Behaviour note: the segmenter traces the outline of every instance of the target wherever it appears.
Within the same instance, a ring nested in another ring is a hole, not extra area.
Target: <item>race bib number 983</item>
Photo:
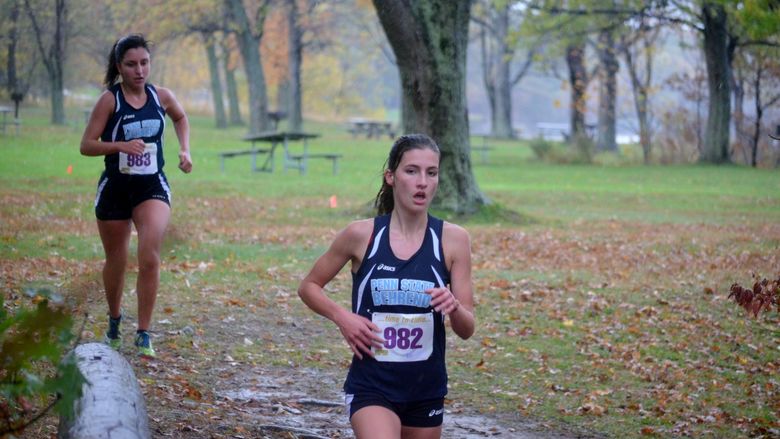
[[[145,148],[143,153],[139,155],[120,152],[119,155],[119,169],[121,173],[126,174],[139,175],[154,174],[158,172],[157,161],[157,143],[145,143]]]
[[[410,362],[427,360],[432,355],[434,326],[432,313],[421,314],[373,313],[372,320],[382,331],[381,335],[385,341],[382,348],[373,348],[375,360],[385,362]]]

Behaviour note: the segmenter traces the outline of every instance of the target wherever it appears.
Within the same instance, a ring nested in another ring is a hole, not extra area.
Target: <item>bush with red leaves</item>
[[[749,312],[753,313],[754,317],[758,317],[758,315],[763,309],[766,313],[774,307],[779,314],[780,312],[780,275],[776,280],[770,281],[765,278],[760,281],[755,282],[752,289],[744,288],[736,283],[732,284],[728,298],[734,298],[735,302]]]

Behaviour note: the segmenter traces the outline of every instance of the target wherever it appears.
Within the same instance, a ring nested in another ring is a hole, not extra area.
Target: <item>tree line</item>
[[[38,66],[46,74],[54,124],[65,124],[64,91],[66,58],[78,50],[102,57],[116,37],[134,30],[152,34],[158,39],[199,38],[207,60],[216,126],[243,123],[239,102],[239,81],[245,81],[249,132],[272,129],[266,67],[261,48],[272,16],[285,31],[284,43],[272,62],[283,66],[284,78],[277,91],[277,108],[288,114],[290,130],[302,130],[303,117],[302,70],[305,57],[339,43],[335,30],[351,19],[366,27],[374,25],[384,31],[376,50],[383,50],[397,69],[400,85],[400,111],[403,130],[428,132],[443,146],[443,183],[438,200],[442,207],[464,212],[472,211],[488,201],[474,182],[469,155],[469,124],[465,81],[468,44],[478,44],[483,81],[490,108],[491,136],[502,138],[514,138],[512,90],[532,71],[565,78],[569,92],[569,140],[573,148],[594,144],[598,151],[617,151],[617,74],[622,67],[628,74],[644,160],[649,163],[654,143],[653,98],[659,86],[652,74],[660,36],[669,32],[695,33],[704,60],[706,89],[695,98],[703,118],[696,142],[701,163],[729,163],[735,159],[732,131],[748,162],[755,166],[759,142],[770,128],[761,118],[780,98],[780,66],[777,55],[780,44],[780,12],[776,3],[763,1],[689,0],[626,1],[602,0],[570,0],[563,3],[543,0],[476,0],[404,2],[388,0],[174,0],[127,4],[117,0],[3,0],[2,35],[4,46],[6,92],[14,99],[21,99],[30,87],[30,72]],[[595,133],[591,134],[586,122],[590,88],[598,98]],[[690,89],[696,78],[680,77],[680,87]]]
[[[730,132],[733,125],[737,141],[750,153],[746,161],[755,167],[760,136],[775,127],[762,120],[763,114],[780,100],[780,6],[775,2],[699,0],[689,1],[639,1],[573,0],[564,2],[539,0],[504,1],[478,0],[473,19],[478,28],[485,84],[491,105],[493,135],[511,138],[511,90],[529,71],[529,66],[534,63],[554,74],[559,70],[564,70],[570,93],[570,138],[574,142],[587,136],[585,121],[589,86],[597,89],[598,101],[595,148],[602,151],[617,151],[616,130],[617,72],[621,67],[627,70],[644,159],[649,163],[653,140],[653,96],[659,85],[652,69],[659,52],[658,42],[663,33],[686,32],[694,34],[705,62],[707,111],[703,137],[698,143],[699,161],[707,163],[728,163],[734,160]],[[745,102],[753,103],[751,125],[745,118]],[[522,54],[524,59],[515,61]]]

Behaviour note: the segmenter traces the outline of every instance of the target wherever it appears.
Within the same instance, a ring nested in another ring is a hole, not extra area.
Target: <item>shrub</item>
[[[4,298],[0,295],[0,438],[19,433],[51,409],[68,418],[73,416],[73,403],[81,396],[84,379],[72,355],[65,355],[76,338],[72,331],[73,320],[58,294],[46,289],[30,289],[25,292],[31,298],[32,306],[7,307]]]
[[[770,281],[765,278],[760,281],[754,282],[752,289],[744,288],[736,283],[732,284],[728,298],[733,298],[736,303],[757,317],[761,311],[768,312],[774,308],[780,314],[780,275],[776,280]]]
[[[553,148],[553,144],[541,137],[536,137],[530,141],[529,145],[534,153],[535,157],[539,159],[544,161],[548,160],[551,152]]]
[[[539,159],[546,162],[560,164],[585,164],[592,163],[593,153],[593,141],[586,137],[579,138],[572,142],[572,145],[551,142],[540,137],[531,140],[529,144],[535,155]]]
[[[595,149],[595,144],[593,140],[586,135],[575,135],[572,139],[572,143],[575,153],[574,162],[577,163],[589,164],[593,162],[593,158]]]

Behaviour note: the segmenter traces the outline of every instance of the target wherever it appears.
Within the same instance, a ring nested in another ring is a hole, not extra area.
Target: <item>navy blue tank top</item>
[[[353,395],[368,392],[381,393],[392,402],[404,402],[444,397],[447,392],[447,375],[445,363],[445,337],[444,316],[430,307],[430,296],[425,290],[450,284],[450,274],[445,264],[441,241],[443,221],[429,215],[427,229],[422,245],[409,260],[401,260],[394,255],[390,246],[389,231],[390,215],[375,217],[372,235],[361,266],[353,276],[352,311],[373,321],[383,330],[380,334],[385,340],[383,349],[374,350],[375,358],[366,355],[360,360],[354,355],[344,387],[345,393]]]
[[[125,141],[140,138],[147,144],[147,151],[142,156],[129,156],[123,153],[107,154],[104,159],[106,174],[153,174],[161,172],[164,164],[163,151],[163,133],[165,126],[165,112],[160,102],[156,89],[150,84],[145,85],[147,100],[143,107],[136,109],[129,105],[125,99],[120,84],[115,84],[108,89],[113,94],[115,101],[115,109],[101,135],[101,140],[107,142],[114,142]]]

